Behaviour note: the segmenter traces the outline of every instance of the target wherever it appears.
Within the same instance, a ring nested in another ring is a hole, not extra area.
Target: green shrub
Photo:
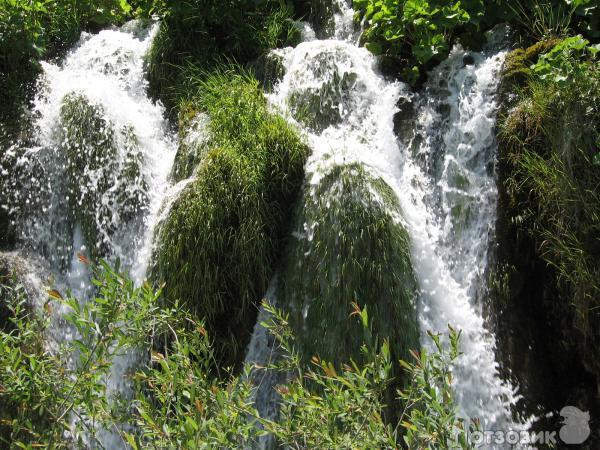
[[[458,344],[460,333],[451,328],[447,336],[429,334],[434,344],[433,351],[411,351],[411,362],[400,361],[407,382],[406,389],[397,392],[400,410],[395,421],[389,423],[384,418],[389,407],[387,396],[390,386],[396,383],[392,375],[396,362],[391,355],[396,353],[394,343],[385,339],[378,343],[365,343],[360,348],[361,364],[355,358],[339,365],[314,356],[309,365],[303,362],[306,356],[298,352],[289,317],[269,305],[264,306],[273,319],[263,324],[275,338],[283,357],[280,361],[266,369],[286,372],[291,380],[277,387],[281,408],[280,416],[276,421],[260,420],[265,432],[273,434],[280,443],[291,448],[340,448],[393,449],[399,448],[401,441],[411,449],[422,448],[433,449],[472,448],[467,439],[467,430],[462,420],[457,415],[452,388],[452,364],[459,355]],[[355,307],[354,331],[367,331],[378,327],[364,308]],[[350,323],[352,318],[345,317],[345,321]]]
[[[70,448],[85,445],[102,445],[100,439],[104,430],[111,430],[134,448],[235,448],[253,445],[261,435],[272,434],[280,443],[298,447],[341,448],[397,448],[402,429],[411,430],[408,441],[445,449],[447,435],[454,435],[460,444],[465,432],[455,414],[450,387],[452,361],[457,355],[458,335],[450,333],[450,351],[440,344],[432,354],[423,352],[413,364],[405,363],[409,388],[400,395],[411,402],[397,426],[382,422],[384,403],[382,393],[389,382],[392,349],[386,341],[378,347],[363,347],[365,365],[350,361],[338,371],[331,364],[321,360],[315,361],[311,370],[294,349],[293,337],[286,318],[281,313],[266,305],[273,318],[266,326],[281,345],[285,357],[279,365],[267,369],[295,374],[289,382],[277,388],[281,395],[282,417],[276,421],[261,418],[252,403],[253,389],[249,381],[250,366],[240,377],[222,374],[220,378],[215,377],[215,359],[209,336],[202,323],[197,322],[176,304],[166,308],[161,299],[161,291],[154,291],[146,284],[138,288],[116,268],[102,263],[93,268],[96,296],[84,303],[53,290],[45,307],[38,315],[23,314],[22,296],[17,295],[11,309],[13,328],[9,331],[0,328],[0,441],[9,448]],[[127,379],[134,389],[127,398],[109,396],[104,380],[110,375],[110,363],[116,356],[133,349],[141,356],[140,366]],[[44,348],[52,309],[57,303],[67,309],[66,322],[76,330],[74,339],[65,342],[55,354]],[[362,327],[371,327],[365,311],[357,310]],[[66,355],[76,355],[78,363],[73,366],[66,366]],[[429,397],[435,386],[443,397]],[[437,423],[443,423],[447,426],[441,431]],[[0,292],[6,292],[6,287],[0,283]],[[432,336],[437,344],[441,337]]]
[[[360,165],[334,166],[313,191],[309,186],[304,195],[296,222],[295,237],[280,280],[279,304],[290,313],[290,322],[298,338],[301,353],[307,357],[317,356],[337,364],[353,359],[361,363],[361,345],[365,343],[376,345],[375,340],[389,339],[393,343],[391,361],[408,358],[409,350],[418,348],[418,330],[416,314],[417,289],[410,258],[410,247],[408,233],[398,222],[401,212],[397,197],[383,180],[372,178]],[[373,328],[356,329],[347,318],[353,312],[352,303],[364,306],[372,320]],[[392,405],[396,383],[387,397],[387,405]],[[396,364],[391,375],[396,378],[400,372]]]
[[[358,20],[367,22],[361,41],[374,53],[399,62],[399,73],[407,82],[414,83],[424,76],[424,71],[445,58],[454,43],[458,40],[464,47],[479,50],[486,39],[484,33],[500,22],[508,22],[517,30],[525,42],[538,41],[548,41],[558,38],[563,38],[571,31],[579,32],[592,41],[597,41],[600,36],[600,7],[592,0],[479,0],[457,1],[423,0],[354,0]]]
[[[581,64],[581,60],[590,58],[594,60],[596,55],[600,50],[600,44],[595,46],[590,46],[589,41],[580,36],[566,38],[540,57],[536,64],[532,68],[535,76],[544,81],[551,78],[554,83],[560,87],[565,87],[569,84],[577,81],[588,76],[588,65],[585,63]]]
[[[419,75],[420,67],[432,61],[441,61],[448,55],[452,41],[458,27],[469,27],[469,32],[475,33],[484,15],[485,9],[483,0],[456,1],[430,0],[354,0],[354,5],[357,11],[357,20],[366,20],[366,27],[362,39],[368,49],[377,55],[382,54],[401,57],[406,61],[403,75],[409,82],[414,82]]]
[[[169,215],[159,232],[154,279],[167,282],[166,295],[171,300],[180,300],[199,317],[206,318],[209,329],[219,343],[217,350],[223,358],[222,362],[232,364],[238,361],[252,331],[258,302],[266,290],[288,233],[288,219],[303,179],[303,167],[309,151],[295,130],[280,117],[268,112],[266,101],[257,81],[248,75],[236,73],[232,70],[221,70],[208,75],[202,74],[195,85],[194,104],[197,110],[209,115],[210,149],[200,164],[195,179],[173,204]]]

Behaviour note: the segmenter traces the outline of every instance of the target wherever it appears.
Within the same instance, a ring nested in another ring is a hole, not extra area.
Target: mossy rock
[[[175,182],[181,181],[192,176],[194,172],[208,151],[210,146],[210,138],[209,119],[206,114],[198,112],[188,101],[180,105],[179,120],[178,149],[175,158],[171,176]]]
[[[141,169],[144,158],[132,126],[124,126],[119,129],[107,118],[101,105],[93,104],[82,94],[74,92],[64,97],[60,110],[61,134],[61,147],[66,160],[69,200],[73,225],[76,221],[81,225],[85,241],[93,258],[97,259],[109,255],[111,250],[111,238],[118,229],[131,222],[147,204],[147,188]]]
[[[222,365],[233,366],[241,362],[255,322],[258,304],[265,293],[278,261],[288,234],[288,222],[304,176],[304,166],[309,150],[296,131],[282,118],[268,112],[266,100],[255,78],[228,73],[216,74],[202,84],[196,103],[197,110],[209,115],[210,148],[198,167],[195,180],[188,185],[173,204],[158,233],[152,278],[158,282],[166,282],[165,295],[170,301],[179,300],[198,317],[207,321],[207,325],[216,342],[218,358]]]
[[[284,77],[285,73],[284,59],[281,53],[276,51],[272,51],[263,55],[262,55],[250,65],[250,69],[254,71],[254,74],[261,83],[263,89],[268,92],[272,91],[275,85]]]
[[[322,131],[330,126],[339,124],[352,109],[352,90],[356,88],[356,83],[359,78],[359,74],[351,70],[341,72],[338,57],[343,55],[338,54],[341,50],[335,48],[331,50],[326,50],[315,56],[310,62],[312,66],[310,72],[315,74],[319,82],[319,86],[311,85],[301,90],[297,89],[290,94],[289,101],[289,106],[294,118],[315,131]]]
[[[600,175],[592,160],[597,151],[600,117],[597,71],[591,70],[566,89],[552,80],[527,77],[523,87],[512,100],[504,99],[505,114],[501,116],[499,140],[499,194],[496,258],[491,268],[491,296],[502,315],[496,318],[499,353],[511,361],[510,371],[527,390],[524,394],[533,414],[541,403],[546,410],[559,409],[568,401],[584,410],[600,410],[600,344],[600,314],[598,304],[600,296],[600,270],[597,263],[600,254],[598,213],[600,204],[597,194]],[[530,64],[560,41],[548,41],[519,52],[519,58]],[[533,350],[515,357],[517,350],[525,346]],[[527,332],[514,333],[521,328]]]
[[[531,66],[537,62],[539,56],[549,51],[562,40],[558,38],[553,39],[549,39],[538,42],[526,49],[518,48],[512,51],[506,56],[504,66],[501,74],[504,83],[520,85],[526,82],[531,73]]]
[[[374,343],[372,336],[377,337],[380,345],[384,338],[389,338],[393,361],[409,358],[409,349],[419,349],[419,336],[417,320],[417,286],[411,262],[409,235],[400,222],[401,209],[396,195],[382,179],[372,177],[358,164],[343,166],[335,166],[314,189],[307,188],[302,200],[296,222],[295,236],[282,274],[278,301],[290,314],[290,322],[296,333],[302,355],[308,360],[314,355],[337,364],[361,360],[361,347],[363,343]],[[350,318],[353,301],[366,308],[372,325],[369,331],[361,327],[355,318]],[[395,396],[391,390],[388,401],[393,402]],[[400,368],[396,366],[394,376],[400,375]]]

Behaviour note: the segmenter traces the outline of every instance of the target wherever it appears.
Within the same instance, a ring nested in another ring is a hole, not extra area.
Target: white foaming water
[[[101,130],[116,150],[107,160],[114,159],[115,171],[126,172],[134,162],[139,172],[133,178],[119,178],[117,173],[103,173],[104,167],[84,167],[81,185],[82,198],[95,190],[104,177],[108,177],[108,187],[97,197],[93,219],[97,228],[99,243],[108,247],[103,253],[107,258],[119,257],[137,282],[142,282],[148,262],[152,231],[168,181],[175,152],[175,143],[169,132],[162,105],[155,104],[147,97],[144,73],[144,57],[157,30],[157,24],[146,30],[133,21],[120,29],[105,30],[95,35],[83,33],[79,42],[60,63],[42,63],[43,71],[32,110],[33,132],[28,148],[22,149],[17,161],[22,177],[16,182],[15,207],[23,218],[21,242],[43,254],[64,273],[73,252],[74,212],[69,212],[69,178],[67,157],[64,148],[73,143],[68,141],[61,113],[68,98],[74,96],[85,100],[97,113],[105,130]],[[87,142],[74,144],[82,158],[91,158],[86,153],[103,143]],[[85,242],[88,250],[98,242]],[[128,212],[123,211],[127,201]]]
[[[411,237],[413,266],[420,286],[419,318],[423,345],[430,345],[426,331],[447,332],[448,323],[462,331],[461,344],[462,355],[456,363],[454,387],[460,414],[467,419],[479,419],[483,430],[522,428],[511,419],[510,407],[517,399],[515,389],[500,378],[495,357],[495,337],[485,328],[480,295],[484,287],[482,276],[487,267],[487,252],[494,229],[497,196],[493,170],[496,146],[494,135],[496,103],[495,98],[504,52],[473,53],[473,61],[463,61],[464,51],[456,47],[448,60],[433,72],[422,94],[411,94],[404,84],[385,80],[378,72],[375,58],[365,49],[354,44],[355,33],[348,31],[346,18],[355,14],[342,0],[338,6],[343,9],[336,16],[336,38],[329,40],[308,40],[294,48],[278,50],[284,61],[285,75],[269,98],[271,106],[305,131],[313,152],[307,163],[307,179],[314,188],[333,165],[358,162],[374,175],[385,180],[397,194],[404,212],[403,221]],[[398,137],[394,131],[394,117],[398,110],[399,101],[414,110],[401,126],[407,136]],[[268,352],[251,343],[247,362],[260,362]],[[258,324],[253,339],[262,338]]]
[[[158,23],[146,29],[137,22],[130,22],[121,28],[102,31],[94,35],[83,33],[79,42],[60,63],[43,63],[43,70],[32,112],[34,117],[32,145],[23,150],[18,162],[21,172],[33,179],[33,189],[23,190],[16,195],[18,208],[22,205],[37,205],[22,213],[23,229],[21,240],[23,247],[41,253],[53,267],[57,286],[70,289],[75,297],[85,301],[92,293],[89,270],[78,260],[77,253],[87,254],[94,245],[104,244],[103,256],[111,260],[121,259],[123,270],[128,271],[136,283],[140,284],[144,279],[151,254],[154,230],[161,213],[161,206],[170,186],[169,179],[177,146],[164,117],[164,108],[147,97],[144,73],[144,58],[158,29]],[[106,177],[108,185],[94,199],[92,220],[98,231],[98,242],[86,242],[81,224],[75,221],[76,212],[67,213],[68,209],[82,207],[82,203],[72,207],[67,197],[69,179],[66,147],[74,144],[66,139],[66,125],[62,113],[66,98],[74,95],[83,98],[93,108],[106,130],[101,130],[114,150],[115,170],[127,174],[135,173],[121,177],[103,168],[89,165],[90,151],[105,143],[84,141],[75,143],[75,149],[86,162],[81,189],[86,194],[93,193]],[[127,395],[129,384],[126,374],[139,360],[135,350],[114,359],[106,384],[108,397],[118,393]],[[73,330],[58,318],[50,335],[58,343],[73,339]],[[97,437],[104,448],[127,448],[126,444],[114,433],[100,430]]]

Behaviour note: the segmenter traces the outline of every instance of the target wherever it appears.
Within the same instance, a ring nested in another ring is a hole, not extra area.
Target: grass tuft
[[[288,220],[304,175],[303,169],[309,150],[296,131],[281,117],[268,112],[266,100],[255,78],[237,69],[223,68],[211,73],[202,73],[189,79],[195,109],[209,115],[210,149],[198,167],[196,178],[175,202],[168,217],[159,232],[154,279],[167,282],[166,295],[171,301],[180,300],[199,317],[205,318],[218,344],[217,349],[224,364],[233,365],[240,360],[253,328],[258,303],[265,293],[288,234]]]

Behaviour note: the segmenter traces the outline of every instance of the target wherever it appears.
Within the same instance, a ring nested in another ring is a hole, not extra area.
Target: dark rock
[[[401,139],[406,139],[410,133],[414,131],[414,126],[416,111],[414,104],[410,99],[401,97],[397,103],[398,111],[393,117],[394,129],[394,133]]]
[[[316,34],[318,38],[326,38],[331,36],[334,31],[334,18],[335,8],[333,0],[311,0],[311,6],[310,21],[314,28]]]
[[[270,52],[257,58],[254,62],[250,64],[250,67],[254,72],[255,77],[260,81],[263,88],[266,92],[270,92],[273,88],[285,75],[285,67],[283,63],[283,57],[279,54],[275,52]]]
[[[469,54],[466,54],[463,58],[463,65],[465,66],[469,65],[473,65],[475,64],[475,60],[473,56]]]

